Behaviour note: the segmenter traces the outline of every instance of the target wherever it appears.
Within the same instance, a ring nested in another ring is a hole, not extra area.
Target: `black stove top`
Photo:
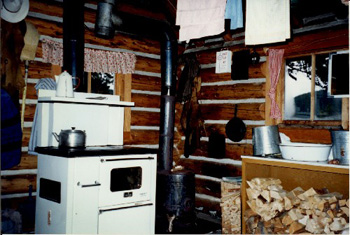
[[[35,150],[37,153],[55,156],[64,157],[77,157],[98,156],[103,156],[120,155],[143,154],[156,154],[158,151],[158,149],[141,148],[121,146],[91,146],[83,148],[70,148],[48,147],[36,147]]]

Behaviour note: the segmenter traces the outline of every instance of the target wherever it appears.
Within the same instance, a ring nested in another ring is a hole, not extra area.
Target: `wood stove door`
[[[155,197],[155,188],[156,180],[155,182],[156,172],[156,155],[125,155],[121,156],[111,156],[101,157],[100,170],[100,179],[101,184],[99,194],[99,207],[105,207],[127,203],[145,201],[153,201]]]

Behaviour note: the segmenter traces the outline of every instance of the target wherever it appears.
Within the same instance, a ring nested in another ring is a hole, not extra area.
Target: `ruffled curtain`
[[[135,54],[123,52],[116,52],[100,50],[96,50],[87,48],[85,48],[84,65],[84,70],[87,72],[98,72],[115,73],[124,74],[133,73],[135,69],[136,58]]]
[[[135,70],[136,58],[135,54],[123,52],[116,52],[101,50],[97,50],[88,48],[84,48],[84,71],[89,72],[97,72],[112,73],[127,74],[134,73]],[[55,64],[63,66],[63,44],[49,39],[44,39],[42,47],[43,49],[43,62]]]
[[[271,108],[270,117],[274,119],[279,119],[282,117],[281,112],[276,101],[275,96],[277,85],[279,79],[282,63],[284,53],[284,49],[269,49],[268,52],[268,56],[269,66],[270,76],[271,86],[268,94],[271,100]]]
[[[47,39],[44,39],[42,43],[42,54],[43,62],[45,63],[49,63],[57,65],[63,66],[63,45],[62,43]]]

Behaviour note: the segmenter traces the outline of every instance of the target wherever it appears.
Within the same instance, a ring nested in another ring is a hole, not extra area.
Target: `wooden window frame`
[[[316,55],[334,52],[341,51],[339,48],[338,50],[326,51],[321,51],[316,53],[300,54],[297,55],[284,57],[276,90],[275,98],[282,115],[282,118],[278,119],[273,119],[270,117],[271,105],[271,100],[268,94],[271,84],[270,77],[268,69],[268,60],[262,65],[261,69],[266,76],[266,84],[265,107],[265,125],[271,125],[284,124],[290,126],[296,125],[299,126],[332,126],[341,127],[345,130],[349,130],[349,98],[347,97],[342,98],[341,120],[314,120],[315,112],[315,69]],[[284,120],[284,101],[285,77],[285,73],[286,59],[296,58],[305,56],[311,56],[312,61],[311,90],[311,101],[310,120]]]

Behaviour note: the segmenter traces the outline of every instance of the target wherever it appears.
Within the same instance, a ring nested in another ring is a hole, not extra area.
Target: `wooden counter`
[[[312,187],[318,189],[326,188],[331,192],[338,192],[343,194],[343,198],[349,198],[349,166],[332,165],[324,163],[291,161],[280,159],[264,158],[260,157],[242,156],[242,221],[243,235],[246,231],[246,225],[244,219],[244,213],[247,207],[247,194],[246,196],[247,181],[257,177],[269,178],[267,177],[277,178],[282,181],[282,185],[285,190],[290,191],[299,186],[306,190]]]

